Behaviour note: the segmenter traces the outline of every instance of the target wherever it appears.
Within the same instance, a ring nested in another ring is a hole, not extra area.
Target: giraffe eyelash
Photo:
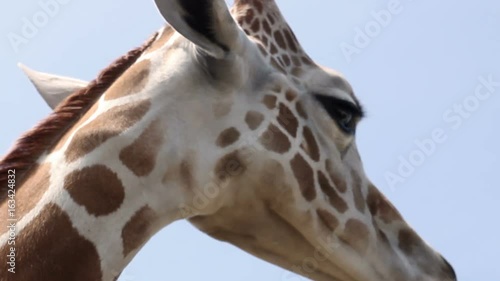
[[[360,106],[348,101],[340,99],[335,97],[319,94],[314,94],[314,96],[319,103],[320,103],[330,116],[337,124],[342,131],[347,134],[352,135],[355,133],[357,123],[363,118],[364,114],[363,110]]]

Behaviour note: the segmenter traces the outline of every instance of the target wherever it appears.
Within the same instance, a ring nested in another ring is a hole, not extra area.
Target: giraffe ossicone
[[[112,64],[90,83],[64,77],[27,71],[29,77],[42,95],[54,96],[48,102],[54,112],[21,138],[0,161],[0,221],[6,222],[9,208],[9,173],[16,172],[16,280],[114,280],[152,235],[176,220],[186,219],[208,235],[230,243],[262,259],[315,280],[334,281],[453,281],[457,279],[452,268],[441,255],[423,241],[365,175],[355,142],[355,130],[363,112],[350,84],[337,72],[318,65],[305,53],[273,0],[236,0],[231,13],[223,0],[155,0],[160,13],[170,25],[164,27],[141,47],[133,50]],[[9,229],[0,229],[0,263],[5,265],[11,248]],[[1,271],[0,280],[10,278],[9,272]],[[302,266],[313,258],[315,266]]]
[[[88,82],[79,79],[57,75],[36,71],[20,63],[18,65],[25,73],[33,84],[40,95],[51,109],[53,109],[71,94],[88,86]]]

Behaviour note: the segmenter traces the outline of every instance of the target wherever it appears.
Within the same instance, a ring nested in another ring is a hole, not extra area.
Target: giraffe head
[[[64,186],[73,201],[98,215],[121,212],[119,218],[136,213],[121,232],[137,236],[134,232],[147,227],[146,236],[122,244],[126,262],[156,230],[176,219],[187,219],[204,232],[217,239],[229,242],[256,256],[315,280],[373,281],[419,281],[456,280],[452,267],[417,235],[388,200],[367,180],[355,143],[356,125],[363,116],[363,111],[348,82],[339,73],[314,63],[302,49],[273,0],[236,0],[232,16],[223,0],[155,0],[157,7],[169,25],[162,29],[156,39],[126,71],[103,94],[92,108],[57,143],[48,159],[59,162],[60,169],[71,167],[80,169],[69,185],[83,178],[91,182],[98,174],[120,189],[120,203],[101,206],[76,188]],[[101,256],[101,268],[112,263]],[[105,251],[98,248],[98,254],[115,251]]]
[[[442,257],[425,243],[403,219],[399,213],[365,176],[355,143],[356,125],[363,116],[363,111],[348,82],[338,72],[315,64],[304,51],[293,34],[274,1],[252,0],[238,0],[232,11],[238,26],[229,17],[222,1],[214,1],[216,16],[221,22],[221,26],[208,24],[212,39],[206,37],[206,30],[191,30],[201,22],[192,21],[187,28],[168,15],[169,9],[160,7],[166,19],[185,38],[173,38],[170,43],[196,49],[189,58],[205,70],[206,85],[195,84],[188,92],[201,94],[189,100],[203,101],[204,107],[212,105],[214,117],[205,116],[201,126],[213,133],[217,153],[214,160],[213,178],[199,187],[202,191],[197,200],[207,199],[209,203],[195,201],[185,207],[192,223],[213,237],[232,243],[257,256],[317,280],[456,280],[453,269]],[[211,207],[198,214],[206,205]]]

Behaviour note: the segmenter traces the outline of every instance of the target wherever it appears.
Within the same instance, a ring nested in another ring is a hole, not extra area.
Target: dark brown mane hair
[[[44,152],[51,148],[59,138],[80,119],[98,99],[115,81],[119,77],[137,60],[156,38],[159,33],[156,33],[144,44],[140,47],[133,49],[123,56],[116,60],[100,73],[96,79],[89,83],[87,87],[72,94],[57,106],[52,113],[33,128],[27,132],[18,139],[13,147],[0,161],[0,202],[2,202],[7,195],[9,170],[15,170],[16,178],[16,186],[22,184],[23,176],[26,176],[28,171]]]

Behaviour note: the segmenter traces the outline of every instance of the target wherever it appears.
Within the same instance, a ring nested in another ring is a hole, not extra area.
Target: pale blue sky
[[[473,97],[482,76],[500,82],[500,2],[493,0],[471,1],[433,0],[369,1],[348,1],[332,0],[282,1],[278,3],[306,50],[318,62],[341,71],[346,75],[368,112],[368,117],[360,126],[357,140],[367,173],[375,184],[385,193],[423,237],[452,263],[461,281],[500,281],[499,257],[500,247],[500,192],[498,180],[500,134],[496,123],[500,120],[500,85],[493,93],[479,101]],[[37,1],[10,1],[3,4],[0,13],[1,80],[6,87],[1,95],[0,126],[0,154],[4,154],[17,137],[50,112],[48,108],[15,64],[20,61],[36,69],[90,80],[113,59],[140,44],[162,25],[163,21],[151,1],[105,1],[95,2],[71,0],[59,1],[66,2],[29,41],[18,46],[18,53],[9,41],[9,34],[21,34],[24,17],[31,18],[42,10]],[[157,234],[134,259],[120,280],[126,281],[201,280],[241,281],[260,280],[307,280],[291,277],[284,270],[261,261],[231,246],[209,238],[187,223],[178,222]],[[432,137],[434,130],[440,130],[443,140],[421,160],[416,142]],[[376,12],[391,6],[392,18],[378,31],[372,21]],[[397,171],[402,160],[410,157],[421,162],[411,173],[403,175]],[[371,30],[371,38],[365,42],[355,42],[358,28]],[[404,182],[389,183],[386,179],[389,174],[401,176]],[[347,57],[343,49],[349,44],[357,48],[355,54]],[[454,111],[462,102],[467,105],[462,117]]]

